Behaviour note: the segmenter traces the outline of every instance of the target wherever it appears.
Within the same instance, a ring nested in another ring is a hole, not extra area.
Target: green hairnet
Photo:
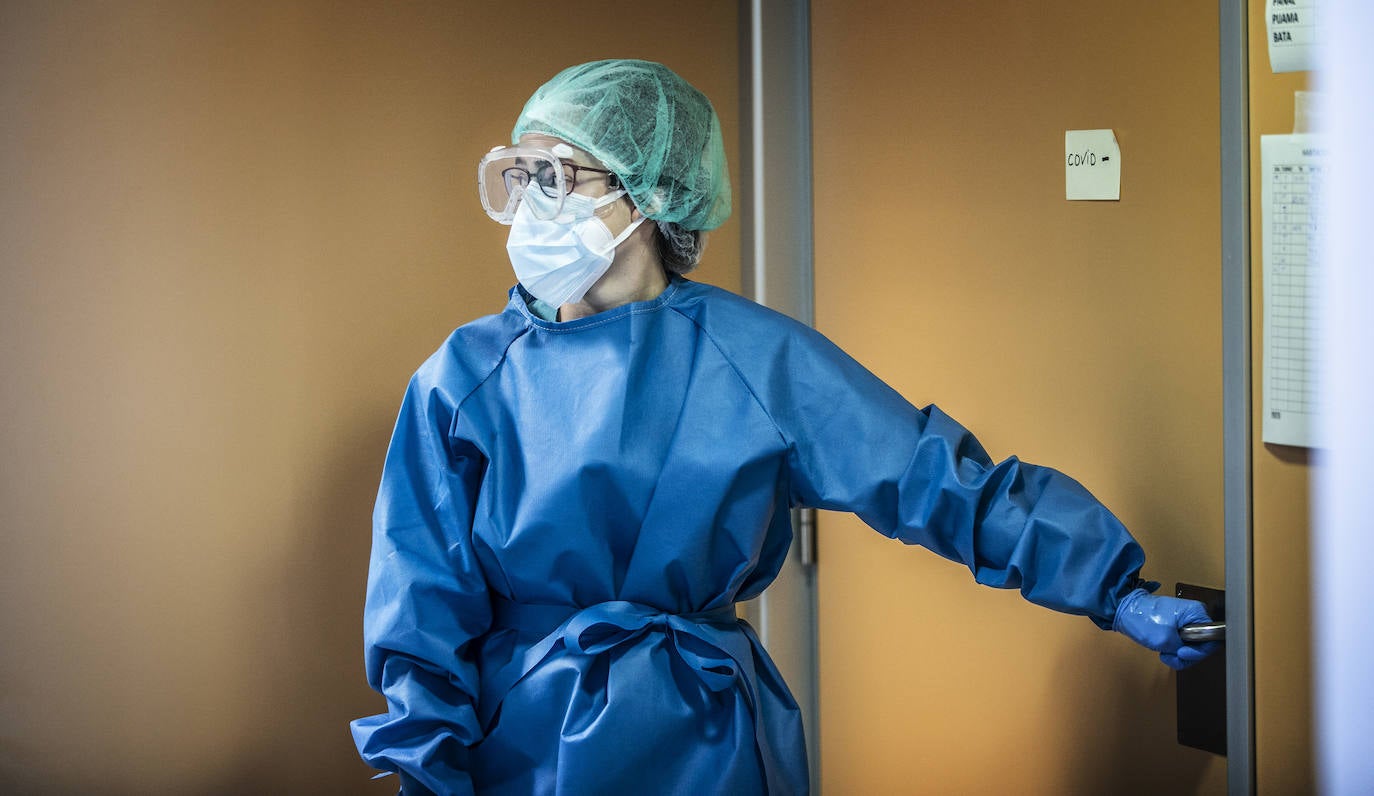
[[[720,125],[708,98],[662,64],[639,60],[605,60],[567,68],[538,89],[527,102],[512,131],[513,144],[525,133],[545,133],[576,145],[602,162],[619,177],[636,206],[650,219],[677,223],[688,229],[710,230],[720,225],[731,213],[731,194]]]

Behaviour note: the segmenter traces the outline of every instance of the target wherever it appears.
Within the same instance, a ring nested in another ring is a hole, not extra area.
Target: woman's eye
[[[557,185],[558,181],[557,173],[552,164],[546,163],[537,168],[534,174],[534,178],[541,187],[546,188],[552,188]]]

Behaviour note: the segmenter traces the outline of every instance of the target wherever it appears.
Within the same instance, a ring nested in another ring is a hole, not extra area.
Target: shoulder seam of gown
[[[453,409],[453,423],[456,424],[463,406],[471,396],[475,394],[495,373],[508,357],[509,348],[517,341],[528,333],[532,327],[528,324],[524,324],[503,346],[499,355],[494,360],[483,376],[475,380],[473,386],[459,399],[455,403]]]
[[[792,448],[792,443],[787,436],[743,371],[711,332],[697,319],[683,312],[676,306],[669,307],[678,315],[686,320],[699,330],[726,362],[772,426],[788,450]]]

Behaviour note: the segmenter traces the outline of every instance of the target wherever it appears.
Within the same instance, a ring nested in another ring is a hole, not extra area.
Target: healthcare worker
[[[404,794],[805,793],[808,779],[799,709],[752,629],[735,618],[735,603],[757,596],[776,577],[791,543],[790,507],[852,511],[877,531],[967,565],[978,583],[1019,590],[1032,602],[1121,631],[1179,668],[1211,651],[1181,643],[1178,627],[1208,618],[1200,603],[1153,595],[1140,574],[1145,555],[1119,521],[1077,482],[1053,470],[1010,459],[995,464],[972,435],[935,406],[919,410],[814,330],[736,295],[683,278],[700,259],[707,233],[728,218],[731,200],[719,122],[707,98],[661,64],[619,59],[572,66],[538,89],[515,122],[511,146],[494,149],[480,161],[478,186],[487,213],[510,228],[507,251],[518,281],[503,312],[463,325],[415,372],[403,401],[378,492],[365,618],[368,681],[386,697],[387,713],[354,721],[353,736],[366,762],[398,775]]]

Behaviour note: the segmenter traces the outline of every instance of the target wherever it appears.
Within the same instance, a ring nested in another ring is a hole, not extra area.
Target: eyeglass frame
[[[563,182],[565,186],[563,192],[564,196],[575,191],[577,186],[578,174],[580,170],[609,175],[610,190],[620,188],[619,178],[611,170],[587,166],[566,161],[556,160],[549,165],[572,170],[572,177],[570,182],[565,171]],[[523,172],[526,176],[526,180],[521,186],[526,186],[535,177],[529,170],[519,166],[511,166],[501,172],[503,178],[511,171]],[[543,183],[536,180],[541,190],[548,196],[548,189]]]

